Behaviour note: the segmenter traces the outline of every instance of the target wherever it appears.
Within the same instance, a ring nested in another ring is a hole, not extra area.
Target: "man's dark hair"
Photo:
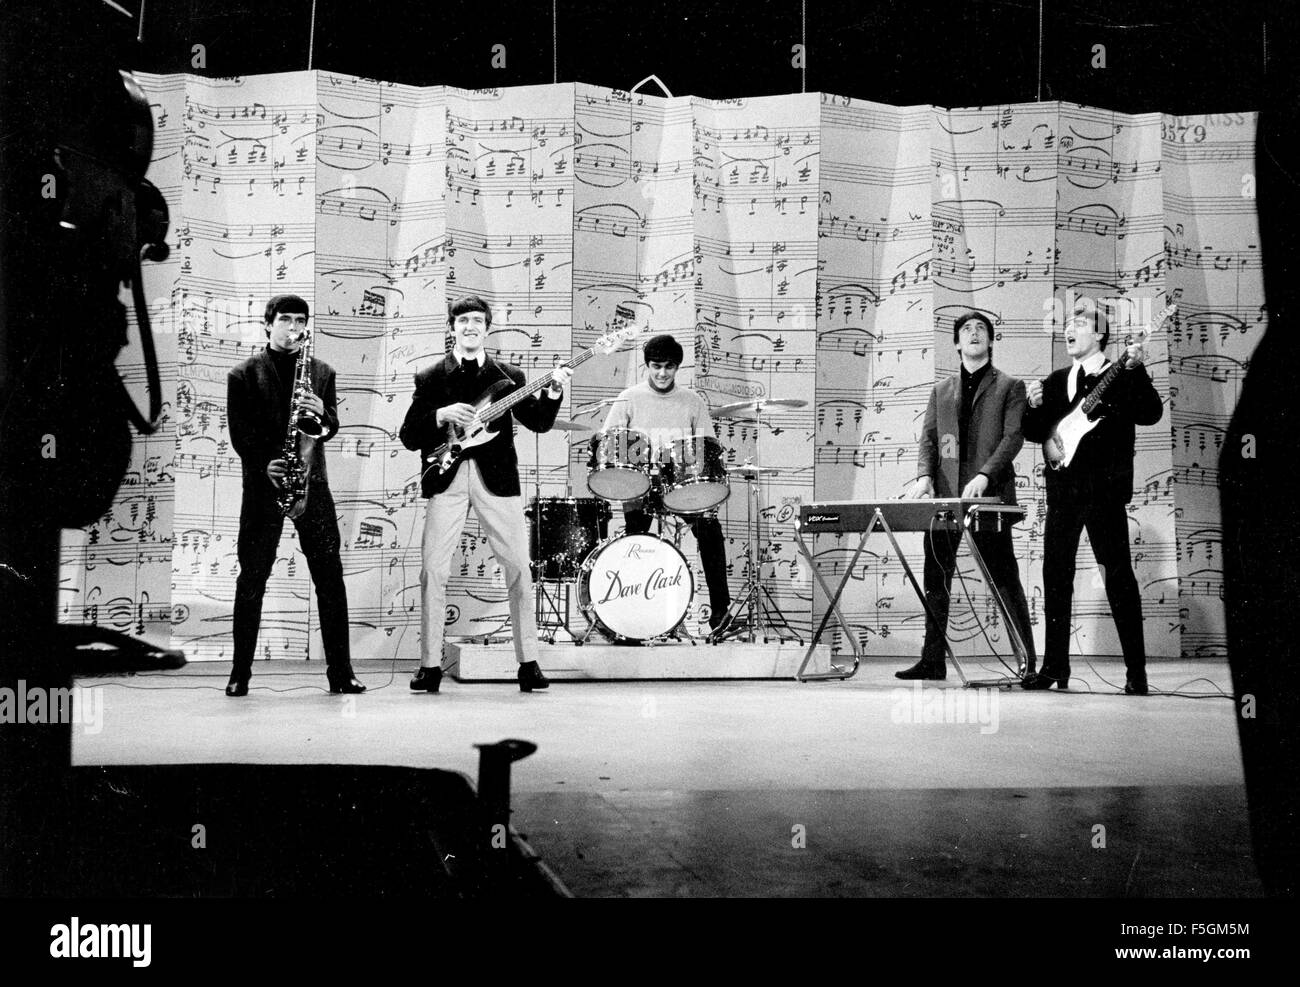
[[[684,350],[680,343],[670,334],[660,334],[653,337],[646,342],[643,349],[644,361],[647,365],[652,362],[666,363],[680,366],[684,358]]]
[[[449,326],[453,324],[457,316],[470,312],[484,312],[487,328],[491,329],[492,319],[492,312],[486,301],[477,295],[466,295],[458,298],[448,305],[448,322]]]
[[[994,328],[989,318],[980,312],[974,311],[968,311],[958,318],[954,323],[952,335],[954,344],[958,344],[960,340],[960,331],[968,322],[977,321],[985,326],[991,350],[994,338]]]
[[[308,303],[299,296],[291,294],[281,294],[271,298],[266,305],[264,317],[265,324],[269,327],[279,313],[310,315]]]
[[[1086,316],[1091,315],[1093,323],[1093,333],[1100,337],[1100,348],[1104,351],[1108,345],[1109,337],[1109,319],[1102,304],[1087,306],[1076,306],[1073,315],[1081,315]]]

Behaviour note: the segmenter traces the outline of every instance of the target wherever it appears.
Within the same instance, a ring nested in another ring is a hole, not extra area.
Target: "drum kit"
[[[722,444],[712,435],[679,436],[657,441],[649,432],[621,426],[590,435],[587,485],[594,497],[540,497],[540,476],[526,514],[530,528],[530,558],[537,596],[536,615],[541,636],[552,644],[561,628],[578,644],[585,643],[597,629],[609,641],[626,644],[649,644],[692,637],[683,627],[695,590],[692,570],[680,547],[683,529],[695,518],[715,510],[730,498],[732,478],[744,480],[750,488],[747,506],[746,587],[708,640],[715,642],[745,634],[752,643],[770,628],[797,636],[760,580],[759,534],[761,483],[782,470],[752,462],[728,467]],[[713,417],[756,423],[759,433],[767,409],[806,407],[806,400],[776,399],[738,402],[715,409]],[[609,534],[613,504],[632,503],[651,517],[657,533]],[[576,634],[569,624],[572,592],[576,590],[577,606],[589,625]],[[552,427],[573,433],[579,442],[592,426],[559,418]],[[615,403],[613,398],[588,407],[595,410]]]

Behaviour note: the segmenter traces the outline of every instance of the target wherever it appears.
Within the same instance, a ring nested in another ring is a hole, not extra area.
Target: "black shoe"
[[[546,689],[550,684],[541,671],[536,661],[520,663],[518,670],[518,680],[520,689],[523,693]]]
[[[225,689],[226,696],[231,697],[245,697],[248,693],[248,679],[239,677],[232,674],[232,675]]]
[[[935,662],[923,658],[913,666],[905,670],[895,672],[895,678],[906,680],[946,680],[946,663],[942,661]]]
[[[1149,694],[1148,683],[1145,674],[1140,675],[1129,675],[1126,680],[1124,691],[1126,695],[1131,695],[1146,696]]]
[[[1028,690],[1046,690],[1055,685],[1060,689],[1068,688],[1069,672],[1068,668],[1059,673],[1051,673],[1045,669],[1040,672],[1027,674],[1021,683],[1022,688]]]
[[[422,667],[418,668],[409,684],[411,691],[425,691],[431,693],[438,693],[443,672],[440,666]]]
[[[327,675],[329,686],[329,692],[333,694],[343,693],[348,694],[357,694],[365,692],[367,687],[358,680],[350,670],[346,675]]]
[[[716,632],[726,624],[730,607],[730,602],[727,605],[719,609],[715,608],[711,613],[709,621],[711,632]]]

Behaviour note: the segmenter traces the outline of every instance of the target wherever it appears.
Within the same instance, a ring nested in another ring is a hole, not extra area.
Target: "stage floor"
[[[365,763],[441,767],[476,775],[476,744],[514,736],[538,743],[538,753],[513,768],[515,825],[578,895],[1047,895],[1236,896],[1261,894],[1251,858],[1236,725],[1229,699],[1115,696],[1112,686],[1123,682],[1123,664],[1107,660],[1079,666],[1070,692],[975,691],[925,682],[918,691],[891,675],[906,662],[872,659],[847,682],[559,682],[546,693],[524,695],[513,684],[465,684],[445,679],[440,695],[409,693],[410,664],[356,663],[370,691],[358,697],[330,696],[319,663],[258,662],[248,698],[234,701],[221,694],[229,667],[201,662],[175,673],[79,681],[83,687],[102,687],[102,730],[73,727],[75,764],[218,762]],[[1152,689],[1207,693],[1231,690],[1225,662],[1162,661],[1150,666]],[[968,677],[993,674],[967,664]]]

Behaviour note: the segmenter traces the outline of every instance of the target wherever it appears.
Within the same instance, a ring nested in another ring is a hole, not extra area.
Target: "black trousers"
[[[316,593],[327,672],[332,676],[349,675],[351,670],[346,591],[340,557],[341,541],[331,491],[326,483],[311,482],[307,507],[303,514],[294,521]],[[275,500],[275,492],[268,482],[265,491],[244,489],[238,540],[239,574],[237,578],[233,617],[234,658],[232,674],[246,679],[250,673],[260,625],[265,587],[277,555],[284,519]]]
[[[684,515],[696,540],[710,600],[710,626],[716,629],[724,617],[731,602],[727,581],[725,543],[720,523],[715,516],[701,515],[693,518]],[[624,507],[625,529],[628,534],[640,534],[648,532],[651,528],[653,516],[643,510]]]
[[[1044,584],[1046,629],[1044,671],[1049,674],[1068,668],[1073,588],[1080,534],[1086,528],[1097,564],[1102,567],[1105,588],[1129,675],[1145,673],[1145,649],[1140,593],[1131,562],[1126,504],[1113,498],[1095,496],[1063,486],[1049,491],[1044,540]]]
[[[926,599],[935,619],[927,618],[926,633],[922,653],[922,661],[938,664],[945,661],[944,641],[951,597],[951,585],[956,566],[956,555],[962,539],[959,530],[939,527],[925,534],[925,557],[923,579]],[[999,531],[977,531],[972,534],[976,545],[988,568],[994,584],[1004,600],[1027,651],[1028,671],[1032,671],[1036,663],[1036,654],[1027,602],[1014,552],[1012,529],[1008,526]]]

